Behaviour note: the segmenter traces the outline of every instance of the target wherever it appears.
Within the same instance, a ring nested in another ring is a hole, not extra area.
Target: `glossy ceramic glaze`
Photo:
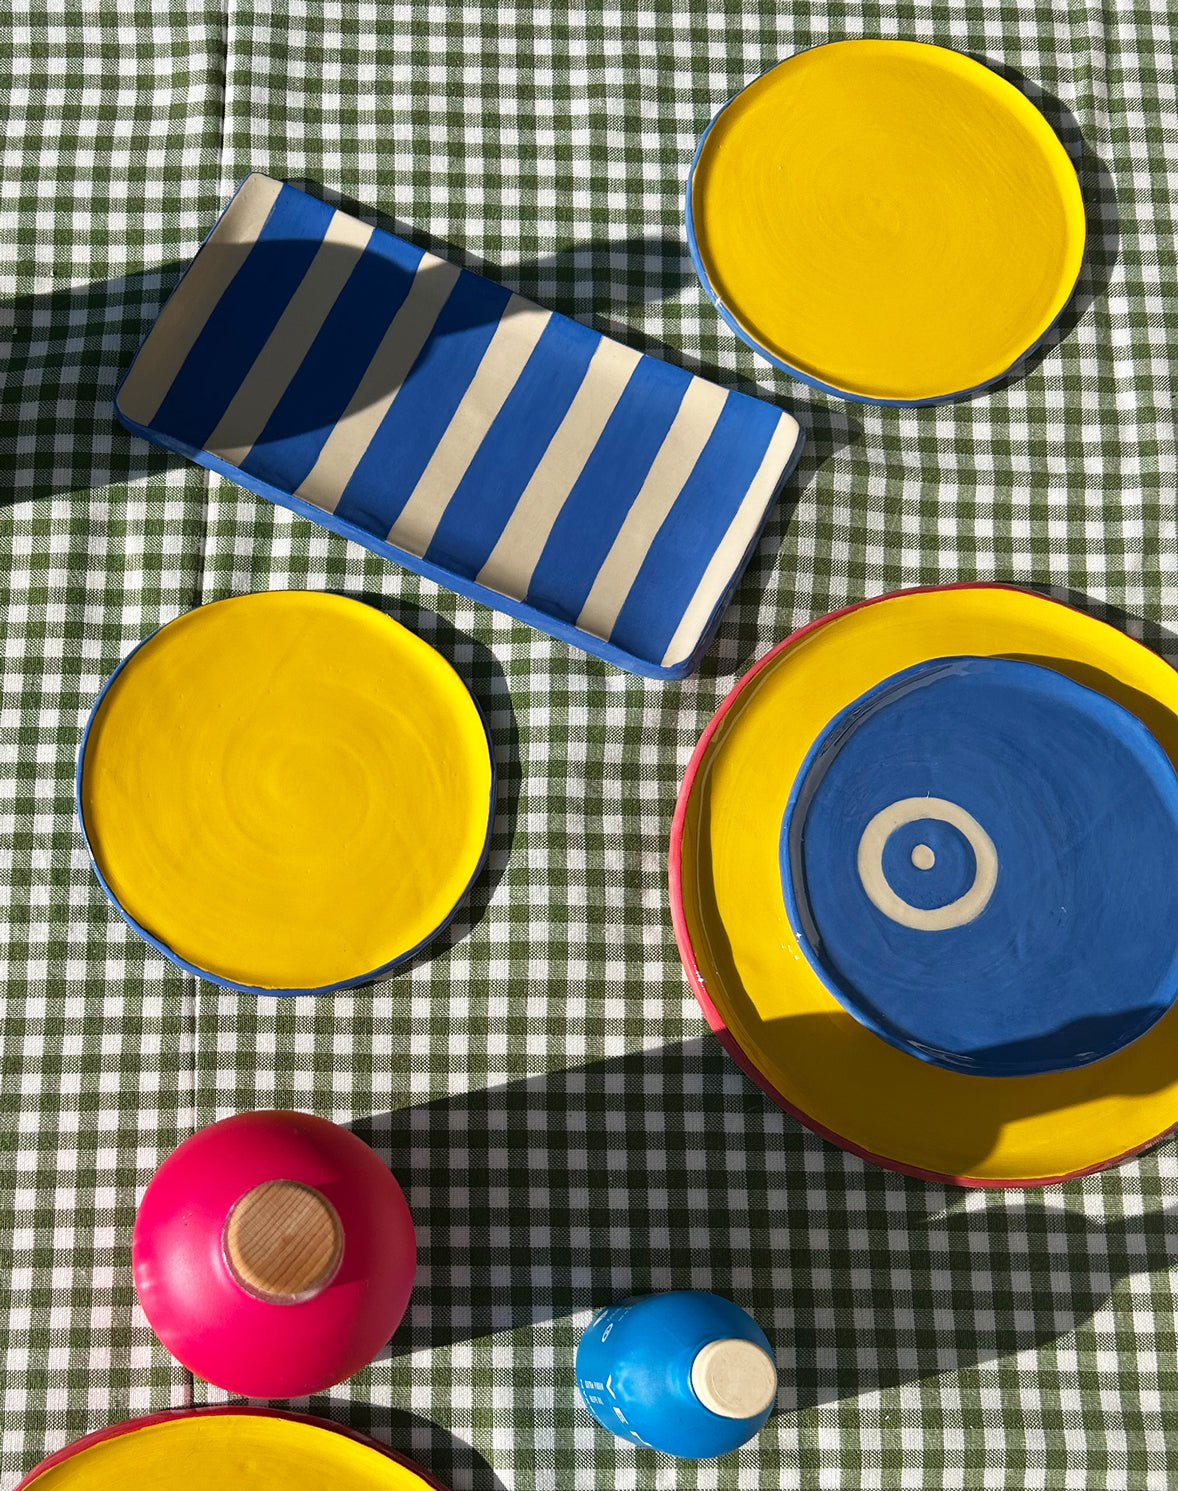
[[[791,413],[634,350],[282,182],[254,172],[242,183],[166,305],[116,395],[115,410],[129,429],[401,565],[631,671],[655,678],[680,678],[696,667],[803,440]]]
[[[772,1348],[763,1331],[748,1314],[726,1298],[700,1291],[678,1291],[625,1300],[598,1313],[581,1336],[576,1357],[576,1377],[581,1398],[599,1423],[623,1439],[690,1460],[727,1454],[752,1438],[769,1419],[776,1396],[776,1371]],[[709,1382],[708,1366],[718,1357],[728,1365],[715,1382]]]
[[[1038,595],[992,586],[966,586],[885,596],[812,624],[774,649],[738,684],[705,733],[686,774],[674,821],[671,851],[671,905],[681,956],[695,995],[724,1044],[775,1099],[819,1133],[875,1162],[932,1178],[986,1186],[1039,1184],[1106,1165],[1150,1143],[1178,1121],[1178,1074],[1172,1056],[1178,1021],[1173,1007],[1139,1040],[1101,1061],[1068,1072],[985,1080],[922,1062],[880,1039],[846,1011],[815,974],[789,924],[780,884],[780,826],[792,783],[813,743],[837,714],[889,676],[929,659],[958,654],[1009,657],[1052,669],[1114,700],[1140,719],[1172,761],[1178,760],[1178,675],[1154,653],[1102,622]]]
[[[405,1312],[415,1271],[415,1241],[411,1215],[398,1183],[377,1155],[354,1134],[313,1115],[285,1112],[257,1112],[231,1117],[194,1134],[161,1165],[142,1198],[133,1232],[132,1261],[135,1287],[147,1318],[164,1345],[192,1372],[229,1392],[257,1398],[292,1398],[323,1390],[364,1367],[390,1338]],[[235,1206],[256,1187],[275,1181],[297,1182],[326,1198],[342,1229],[343,1247],[338,1267],[322,1292],[294,1304],[260,1298],[240,1283],[226,1255],[226,1228]]]
[[[689,240],[702,281],[733,330],[782,367],[830,391],[871,401],[919,404],[973,390],[1001,376],[1046,333],[1069,298],[1081,267],[1085,238],[1083,205],[1074,169],[1048,123],[1023,94],[985,66],[959,53],[922,43],[868,39],[832,43],[791,57],[749,85],[719,113],[701,143],[688,186]]]
[[[218,602],[187,613],[158,631],[127,658],[107,684],[90,719],[78,765],[80,816],[96,870],[116,905],[135,928],[183,967],[231,987],[280,992],[338,988],[387,971],[422,945],[447,921],[483,863],[492,817],[494,776],[487,731],[467,687],[440,654],[389,617],[359,602],[328,594],[274,591]]]
[[[82,1438],[45,1459],[21,1481],[15,1491],[35,1487],[43,1491],[171,1491],[281,1491],[300,1485],[320,1491],[447,1491],[443,1485],[418,1466],[361,1434],[324,1420],[258,1409],[237,1407],[172,1411],[114,1425]]]
[[[1178,775],[1142,722],[1114,702],[1049,668],[998,658],[951,658],[918,664],[877,685],[835,718],[814,743],[795,780],[781,826],[781,875],[789,921],[814,970],[844,1007],[883,1038],[923,1060],[986,1078],[1066,1069],[1101,1059],[1143,1034],[1174,1003],[1178,987]]]

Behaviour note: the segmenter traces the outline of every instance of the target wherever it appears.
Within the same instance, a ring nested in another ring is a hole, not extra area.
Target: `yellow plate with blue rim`
[[[877,1164],[922,1177],[984,1187],[1038,1185],[1103,1168],[1148,1145],[1178,1123],[1178,1005],[1131,1045],[1085,1067],[1018,1077],[983,1077],[932,1065],[883,1041],[842,1006],[814,971],[791,927],[781,889],[779,833],[792,785],[811,747],[835,716],[888,677],[935,658],[958,655],[1007,658],[1049,668],[1113,700],[1141,720],[1173,763],[1178,764],[1178,673],[1146,647],[1094,618],[1041,596],[1004,587],[974,585],[896,593],[815,622],[776,647],[740,681],[706,731],[685,776],[672,830],[671,910],[684,968],[710,1025],[733,1055],[776,1101],[821,1135]]]
[[[1075,169],[1046,119],[1024,94],[984,65],[952,50],[917,42],[868,39],[832,43],[792,56],[750,84],[717,115],[700,143],[688,185],[688,237],[697,272],[724,319],[739,336],[786,371],[829,392],[871,402],[909,404],[933,402],[975,391],[1001,377],[1044,337],[1066,305],[1080,272],[1085,242],[1084,210]]]
[[[99,881],[132,928],[184,969],[231,988],[272,993],[319,992],[348,987],[392,971],[433,937],[450,918],[483,865],[493,818],[495,779],[489,738],[481,713],[465,684],[436,649],[373,607],[329,593],[271,592],[218,601],[180,616],[142,643],[114,672],[95,705],[80,751],[77,783],[80,819]]]

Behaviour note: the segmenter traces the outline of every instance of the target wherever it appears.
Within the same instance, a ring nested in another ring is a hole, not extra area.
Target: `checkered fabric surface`
[[[1172,9],[1147,3],[695,0],[561,6],[316,0],[4,0],[0,12],[0,338],[9,342],[0,383],[0,967],[4,982],[0,1250],[0,1484],[9,1489],[44,1453],[109,1422],[173,1405],[224,1401],[156,1344],[133,1297],[128,1253],[135,1206],[157,1163],[194,1128],[241,1109],[288,1105],[350,1124],[385,1156],[407,1190],[423,1262],[407,1322],[374,1366],[304,1407],[370,1431],[461,1488],[1158,1488],[1178,1482],[1176,1330],[1170,1266],[1178,1250],[1178,1158],[1171,1142],[1108,1174],[1033,1194],[966,1193],[881,1173],[821,1142],[769,1104],[709,1037],[681,976],[666,906],[664,854],[678,780],[701,729],[740,672],[792,627],[839,604],[903,585],[980,577],[1029,583],[1090,609],[1175,656],[1175,225],[1178,146]],[[112,419],[112,391],[167,292],[238,181],[253,168],[296,183],[629,343],[791,409],[810,442],[698,677],[668,686],[636,679],[436,588],[123,433]],[[72,778],[80,732],[102,679],[141,636],[194,604],[261,588],[330,588],[383,606],[450,657],[487,710],[502,775],[489,870],[448,933],[397,978],[341,997],[280,1001],[227,994],[178,974],[114,917],[89,871],[73,819]],[[1040,104],[1076,161],[1090,217],[1090,251],[1073,306],[1026,371],[973,401],[911,412],[851,406],[801,388],[736,343],[704,302],[685,259],[680,196],[695,141],[714,111],[745,82],[797,48],[861,34],[934,40],[983,58]],[[611,1439],[573,1399],[573,1346],[593,1309],[628,1292],[710,1287],[746,1305],[774,1340],[782,1368],[780,1409],[756,1442],[719,1462],[677,1463]]]

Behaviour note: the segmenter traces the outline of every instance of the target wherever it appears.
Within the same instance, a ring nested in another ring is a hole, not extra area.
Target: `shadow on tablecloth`
[[[117,424],[112,402],[119,383],[190,261],[173,261],[129,274],[0,301],[0,506],[82,491],[184,468],[185,459],[137,439]],[[677,292],[693,275],[683,244],[664,237],[588,240],[496,270],[463,250],[421,234],[410,234],[425,247],[528,293],[553,290],[543,303],[559,310],[571,303],[591,321],[603,321],[597,311],[658,300]],[[263,244],[278,272],[292,258],[292,245]],[[603,327],[639,346],[644,340],[619,321]],[[340,205],[372,220],[393,221],[341,198]]]
[[[1083,1181],[1045,1192],[981,1193],[934,1185],[873,1168],[801,1129],[738,1073],[716,1041],[700,1038],[404,1108],[351,1126],[387,1160],[407,1192],[421,1239],[419,1275],[408,1315],[384,1354],[395,1357],[505,1332],[525,1332],[549,1344],[562,1323],[580,1328],[595,1310],[625,1295],[686,1288],[714,1289],[748,1308],[774,1341],[782,1371],[780,1409],[799,1411],[950,1372],[962,1372],[1049,1344],[1083,1327],[1123,1280],[1135,1273],[1169,1267],[1178,1257],[1178,1211],[1153,1209],[1107,1217],[1083,1212]],[[571,1343],[556,1351],[557,1381],[572,1382]]]

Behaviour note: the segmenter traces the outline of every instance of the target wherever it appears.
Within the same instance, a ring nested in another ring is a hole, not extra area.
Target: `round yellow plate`
[[[283,992],[336,989],[384,973],[427,941],[447,921],[481,866],[490,830],[494,784],[489,742],[481,715],[465,685],[435,649],[380,612],[353,600],[319,593],[276,592],[235,598],[198,608],[164,627],[124,660],[100,696],[83,742],[78,781],[80,817],[99,879],[132,926],[184,968],[232,987]]]
[[[734,331],[786,370],[831,392],[874,402],[923,403],[978,389],[1002,375],[1041,339],[1064,308],[1079,274],[1085,243],[1084,208],[1072,163],[1045,119],[1023,94],[982,64],[944,48],[910,41],[856,40],[828,44],[791,57],[749,85],[720,112],[701,141],[688,186],[688,236],[701,281]]]
[[[780,1104],[822,1135],[874,1162],[923,1177],[980,1186],[1037,1185],[1103,1167],[1147,1145],[1178,1123],[1178,1005],[1136,1042],[1098,1063],[1061,1073],[1012,1078],[967,1076],[917,1060],[880,1039],[843,1009],[815,975],[790,930],[779,878],[779,835],[789,789],[812,742],[838,712],[887,676],[931,658],[956,655],[1002,656],[1047,666],[1105,694],[1139,717],[1178,766],[1178,674],[1148,649],[1103,623],[1038,595],[993,586],[970,586],[890,595],[812,624],[769,653],[738,685],[705,732],[684,780],[671,837],[671,905],[681,955],[692,987],[713,1029],[745,1068]]]
[[[214,1410],[180,1411],[120,1424],[91,1435],[45,1460],[21,1482],[18,1491],[36,1487],[36,1491],[174,1491],[287,1491],[296,1486],[320,1491],[445,1491],[441,1484],[419,1468],[373,1442],[324,1421],[260,1410]]]

